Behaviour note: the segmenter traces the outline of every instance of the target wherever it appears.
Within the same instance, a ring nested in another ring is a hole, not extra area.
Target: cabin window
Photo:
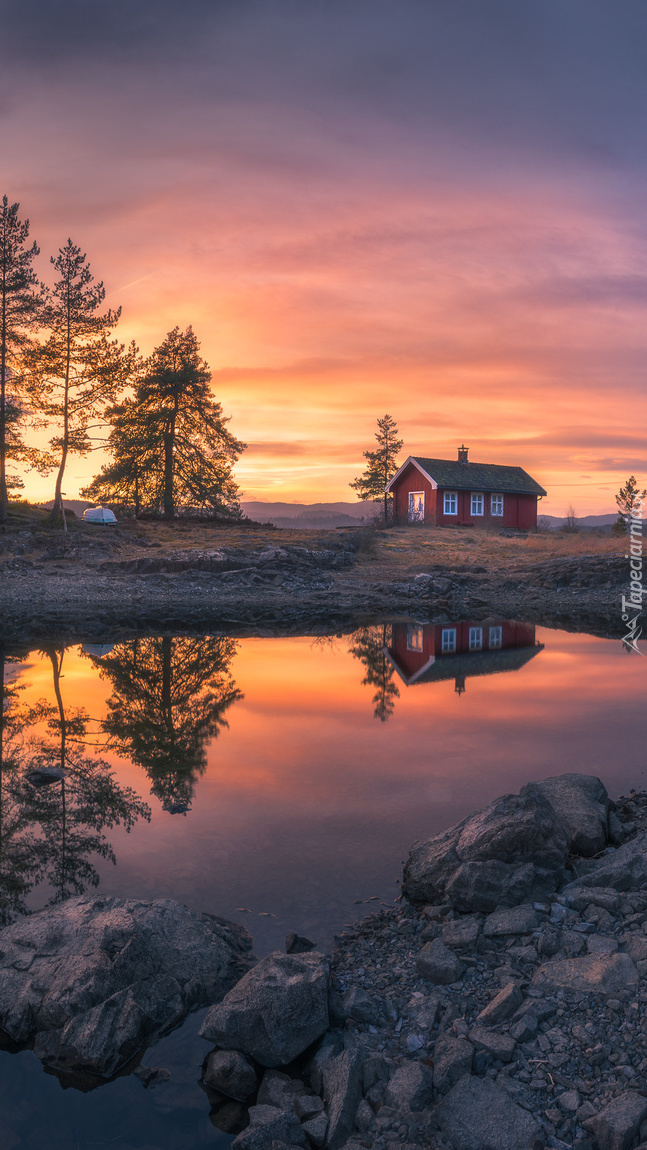
[[[476,516],[482,516],[484,513],[484,497],[483,493],[471,493],[471,515]]]
[[[491,494],[491,506],[490,508],[492,516],[502,516],[504,512],[504,498],[502,494]]]
[[[451,653],[456,651],[456,628],[444,628],[442,631],[442,653]]]
[[[410,651],[419,652],[423,652],[424,635],[422,626],[409,625],[407,633],[407,649]]]
[[[409,522],[424,522],[425,498],[424,492],[410,492],[408,497],[409,503]]]
[[[469,650],[474,651],[481,650],[483,645],[483,633],[481,627],[469,627]]]
[[[444,494],[444,501],[443,506],[444,514],[449,515],[457,515],[457,493],[455,492],[446,491]]]
[[[502,646],[502,626],[490,626],[489,631],[489,649],[500,649]]]

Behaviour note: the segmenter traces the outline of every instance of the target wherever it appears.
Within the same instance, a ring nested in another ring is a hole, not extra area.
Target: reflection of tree
[[[354,645],[350,649],[350,653],[364,664],[366,672],[361,684],[376,687],[377,689],[372,701],[374,705],[374,716],[382,722],[388,721],[394,711],[395,699],[399,697],[399,690],[393,679],[394,671],[383,650],[388,644],[388,624],[378,626],[371,626],[362,628],[353,634]]]
[[[38,712],[30,711],[20,706],[19,686],[9,681],[5,683],[5,670],[7,654],[4,644],[0,643],[0,925],[8,922],[14,914],[25,910],[25,898],[38,880],[42,869],[42,855],[28,811],[29,787],[23,776],[24,759],[23,746],[23,733],[30,723],[36,720]]]
[[[236,651],[236,641],[228,638],[166,637],[137,638],[117,645],[112,653],[96,661],[102,673],[111,680],[114,692],[108,703],[109,713],[105,728],[117,748],[144,768],[152,782],[152,791],[171,813],[185,812],[190,806],[195,782],[206,767],[206,741],[228,725],[223,714],[241,695],[229,673],[229,666]]]
[[[47,721],[50,737],[39,740],[30,757],[28,777],[38,771],[46,780],[41,786],[31,786],[27,803],[30,820],[39,825],[41,833],[40,852],[44,871],[55,892],[53,902],[84,892],[88,885],[98,886],[99,877],[90,855],[116,862],[112,847],[103,834],[103,829],[122,825],[129,831],[139,817],[150,818],[150,810],[131,788],[120,786],[113,777],[109,763],[87,752],[89,715],[81,708],[66,713],[61,688],[63,652],[50,648],[45,651],[51,662],[56,706],[47,708]]]

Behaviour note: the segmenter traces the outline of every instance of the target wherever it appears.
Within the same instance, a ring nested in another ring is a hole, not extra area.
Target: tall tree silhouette
[[[113,458],[112,462],[103,466],[101,472],[80,493],[82,497],[96,503],[117,505],[124,509],[132,509],[137,518],[143,509],[157,509],[163,505],[163,471],[159,465],[160,455],[154,429],[150,425],[145,409],[133,399],[127,399],[123,402],[114,405],[106,411],[106,419],[112,426],[108,437],[107,448]]]
[[[378,418],[375,436],[379,447],[374,451],[366,451],[362,454],[367,461],[367,465],[362,475],[348,485],[357,492],[361,500],[383,501],[384,523],[388,522],[388,496],[384,488],[398,470],[397,457],[404,441],[398,438],[397,424],[388,413],[382,419]]]
[[[60,516],[62,509],[62,485],[69,454],[85,455],[93,448],[89,432],[91,420],[102,415],[107,404],[115,401],[117,393],[128,382],[138,358],[134,344],[127,350],[116,341],[108,339],[109,332],[118,322],[121,309],[98,313],[106,294],[103,283],[95,283],[85,254],[70,241],[50,260],[59,276],[52,289],[42,286],[44,299],[42,321],[50,333],[45,342],[32,345],[25,355],[28,389],[32,405],[47,421],[58,425],[59,433],[50,439],[50,452],[43,456],[44,466],[57,469],[52,522]]]
[[[103,469],[84,493],[92,496],[99,494],[109,503],[127,493],[132,502],[146,500],[144,507],[162,509],[165,519],[173,519],[178,504],[227,514],[239,514],[237,503],[238,489],[232,474],[233,465],[246,446],[227,430],[228,421],[210,389],[211,371],[199,354],[199,344],[191,327],[182,332],[177,326],[145,362],[132,402],[112,409],[115,428],[108,441],[115,461]],[[145,464],[146,486],[142,487],[142,463]]]
[[[43,874],[43,854],[30,809],[31,789],[24,778],[25,764],[24,739],[25,730],[41,716],[40,708],[26,708],[20,705],[20,688],[14,681],[6,681],[6,664],[9,656],[5,646],[0,640],[0,923],[5,924],[17,913],[26,911],[25,898]],[[15,653],[10,661],[16,661]]]
[[[40,253],[36,242],[28,246],[29,222],[18,218],[19,203],[10,204],[5,194],[0,206],[0,523],[6,522],[8,510],[8,489],[6,465],[10,447],[15,451],[20,442],[17,430],[18,419],[21,409],[16,397],[9,405],[8,386],[17,387],[21,379],[17,373],[19,355],[26,345],[28,333],[36,324],[40,308],[39,294],[34,290],[39,282],[32,266],[34,258]]]
[[[93,741],[87,734],[88,714],[82,709],[65,710],[61,685],[64,651],[49,646],[44,652],[51,662],[55,705],[49,708],[47,718],[49,737],[37,740],[29,764],[29,770],[61,775],[48,785],[32,789],[29,810],[30,819],[40,827],[43,871],[54,890],[52,901],[58,901],[82,892],[89,886],[98,886],[99,876],[93,860],[97,857],[115,862],[114,851],[103,830],[122,824],[128,832],[139,818],[150,819],[150,809],[131,788],[119,786],[109,764],[88,750],[87,743]]]
[[[361,684],[377,688],[372,701],[374,705],[374,717],[385,723],[392,715],[395,705],[395,699],[399,697],[399,690],[394,680],[394,670],[383,651],[388,643],[388,624],[372,626],[362,628],[353,635],[354,644],[350,649],[351,654],[365,666],[366,672]]]
[[[113,693],[108,702],[109,714],[104,726],[114,746],[146,770],[152,784],[152,792],[171,813],[185,812],[190,806],[196,779],[203,773],[206,763],[206,742],[227,725],[224,712],[242,696],[230,674],[229,667],[236,651],[236,641],[229,638],[164,637],[137,638],[117,645],[111,653],[95,661],[102,675],[111,681]]]

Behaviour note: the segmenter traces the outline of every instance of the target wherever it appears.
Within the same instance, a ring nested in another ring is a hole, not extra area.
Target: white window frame
[[[470,514],[473,516],[484,516],[484,493],[480,492],[472,492],[470,496]]]
[[[495,650],[502,648],[502,625],[489,626],[489,650]]]
[[[458,493],[455,491],[445,491],[443,495],[443,515],[458,515]]]
[[[504,513],[504,498],[503,494],[491,494],[490,501],[490,512],[492,516],[501,517]]]
[[[407,631],[407,650],[418,653],[422,653],[424,646],[424,631],[422,625],[418,626],[414,624],[409,624]]]
[[[477,627],[469,627],[469,651],[480,651],[483,647],[483,628],[479,626]]]
[[[456,652],[456,628],[443,628],[441,634],[441,649],[443,654],[454,653]]]

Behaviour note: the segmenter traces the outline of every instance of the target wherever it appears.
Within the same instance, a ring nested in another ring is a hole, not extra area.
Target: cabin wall
[[[409,509],[409,494],[413,492],[424,492],[425,498],[425,512],[424,523],[436,524],[436,490],[412,463],[399,478],[393,489],[395,522],[400,525],[406,525],[409,521],[408,517]]]
[[[474,525],[495,529],[506,528],[517,528],[527,530],[537,527],[537,496],[504,493],[503,516],[492,516],[490,509],[490,492],[484,492],[484,515],[475,515],[471,514],[471,499],[472,491],[457,491],[457,515],[448,515],[444,514],[444,490],[454,490],[439,488],[436,493],[437,504],[435,521],[440,526]]]
[[[529,647],[535,644],[535,624],[493,619],[484,620],[465,620],[444,624],[409,624],[402,622],[393,623],[392,636],[389,652],[403,673],[408,678],[424,667],[432,656],[442,659],[448,656],[442,650],[442,632],[449,628],[456,630],[456,649],[452,654],[469,653],[469,633],[471,627],[481,627],[483,632],[483,650],[489,650],[489,627],[493,625],[502,627],[501,650]],[[412,649],[412,640],[418,649]]]

